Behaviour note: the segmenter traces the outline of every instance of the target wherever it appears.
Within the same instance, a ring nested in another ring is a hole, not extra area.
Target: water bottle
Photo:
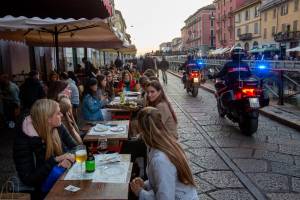
[[[58,166],[54,166],[51,171],[46,180],[43,182],[42,187],[42,192],[46,192],[45,193],[49,192],[55,183],[59,178],[65,171],[66,169],[62,167]]]

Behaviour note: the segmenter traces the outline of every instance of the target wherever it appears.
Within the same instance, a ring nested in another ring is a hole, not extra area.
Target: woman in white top
[[[189,167],[185,153],[173,136],[169,134],[161,119],[161,115],[158,109],[151,107],[147,107],[139,112],[138,119],[141,132],[141,136],[147,146],[149,151],[148,156],[148,161],[147,170],[148,180],[144,182],[141,178],[136,178],[130,183],[131,189],[139,198],[139,200],[198,200],[198,197],[195,184],[192,173]]]

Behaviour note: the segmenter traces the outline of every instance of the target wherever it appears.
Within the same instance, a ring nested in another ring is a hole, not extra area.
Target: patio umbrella
[[[300,52],[300,46],[293,48],[287,50],[287,52]]]
[[[9,0],[3,2],[0,7],[0,17],[11,15],[16,17],[23,16],[30,18],[34,17],[45,18],[54,18],[52,19],[61,18],[65,19],[72,18],[77,19],[84,18],[89,19],[98,18],[103,19],[108,17],[112,15],[112,6],[109,0],[47,0],[22,0],[24,1],[16,0]]]
[[[74,19],[55,19],[45,18],[47,19],[33,18],[7,16],[0,19],[0,39],[3,39],[15,41],[22,41],[29,45],[38,46],[56,46],[56,60],[57,70],[59,71],[58,47],[80,47],[103,48],[118,48],[123,47],[123,42],[127,43],[124,38],[119,38],[123,35],[117,32],[113,29],[103,20],[95,18],[91,20],[83,19],[76,20]]]

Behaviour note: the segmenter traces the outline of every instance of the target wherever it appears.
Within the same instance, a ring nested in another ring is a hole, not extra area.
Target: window
[[[245,21],[249,20],[250,16],[249,15],[249,10],[246,10],[245,15]]]
[[[297,28],[298,24],[298,20],[295,20],[293,23],[293,31],[297,31],[298,27]]]
[[[255,8],[255,12],[254,16],[257,17],[259,16],[259,6],[256,6]]]
[[[214,20],[212,19],[210,21],[211,23],[210,24],[212,28],[214,25]]]
[[[264,14],[264,21],[267,21],[267,10]]]
[[[260,33],[259,32],[258,28],[259,29],[258,23],[255,23],[254,26],[254,33],[256,34]]]
[[[272,26],[272,36],[274,36],[276,32],[276,27],[274,26]]]
[[[299,4],[299,0],[295,0],[294,5],[294,11],[298,11]]]
[[[237,22],[240,23],[241,21],[241,16],[240,12],[237,16]]]
[[[276,17],[277,12],[277,8],[274,8],[273,11],[273,19],[277,18]]]
[[[263,38],[266,39],[267,37],[267,30],[268,29],[264,28],[264,33]]]
[[[285,32],[286,30],[286,24],[282,24],[282,32]]]
[[[249,33],[249,25],[246,25],[245,28],[245,33]]]
[[[288,3],[284,4],[281,6],[281,16],[289,14],[288,13]]]
[[[239,27],[237,30],[237,36],[241,35],[241,29]]]

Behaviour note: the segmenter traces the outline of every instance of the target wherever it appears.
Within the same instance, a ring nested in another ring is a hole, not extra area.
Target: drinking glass
[[[87,160],[87,153],[86,146],[84,145],[78,145],[76,148],[75,154],[75,158],[76,162],[80,164],[81,168],[81,177],[83,177],[83,172],[82,167],[83,163]]]

